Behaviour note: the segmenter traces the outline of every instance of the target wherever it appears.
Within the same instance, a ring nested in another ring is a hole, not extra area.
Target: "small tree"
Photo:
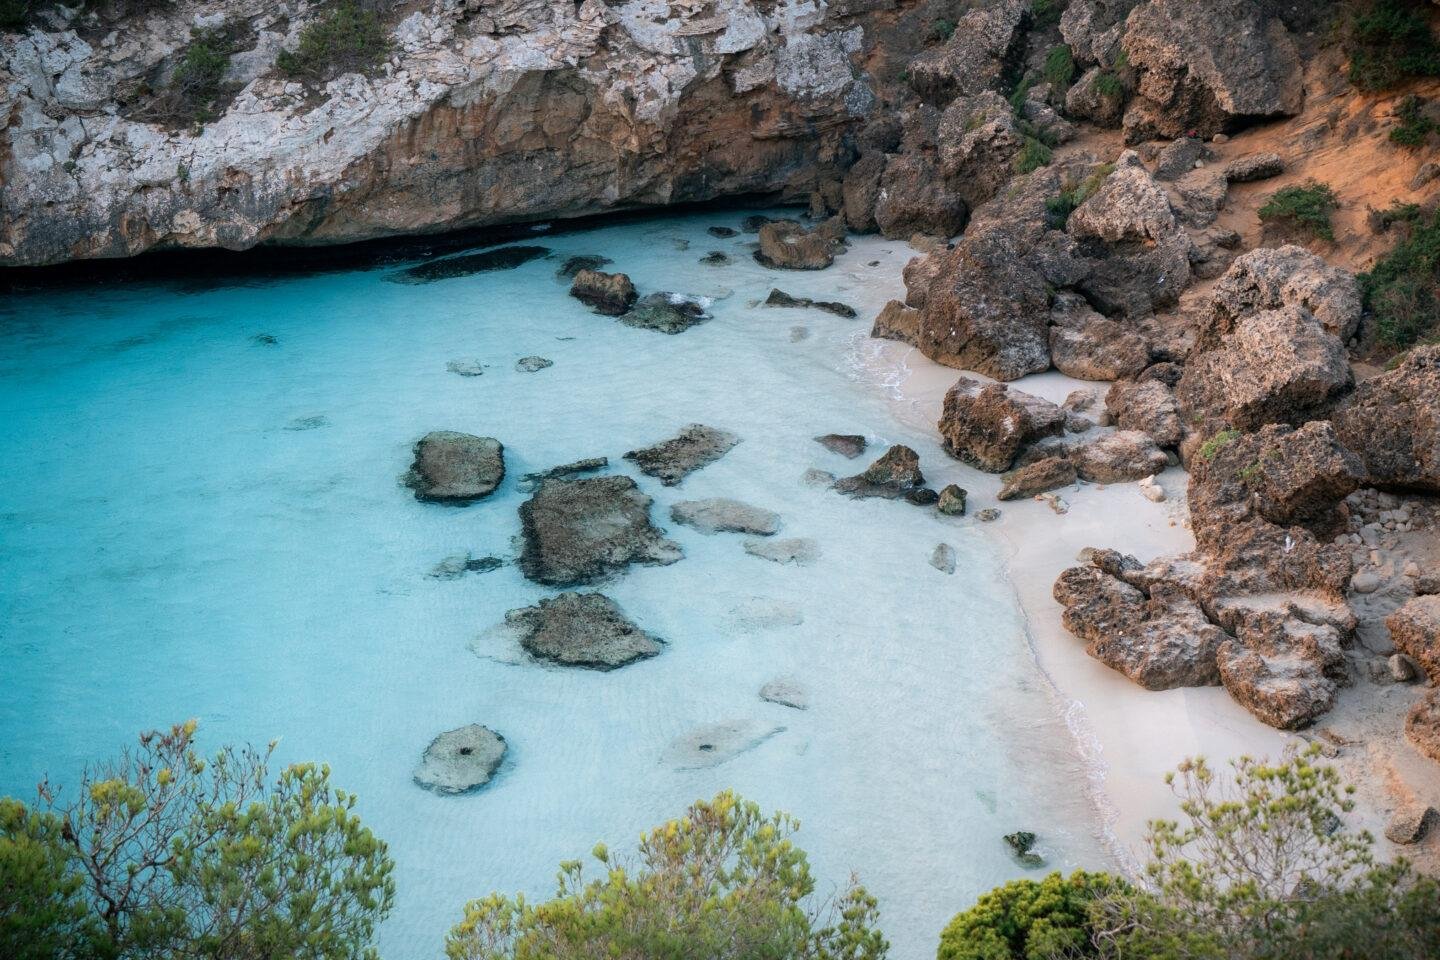
[[[805,853],[789,840],[799,823],[782,812],[766,817],[757,806],[725,791],[711,801],[694,803],[683,817],[642,835],[637,860],[615,859],[602,844],[592,851],[607,873],[586,883],[579,860],[561,864],[556,898],[539,904],[497,894],[466,904],[462,921],[449,933],[446,950],[449,960],[590,960],[595,957],[627,960],[882,960],[889,946],[874,926],[878,914],[875,900],[854,883],[829,907],[812,903],[814,886]]]
[[[1056,872],[1040,881],[1017,880],[983,894],[972,908],[954,917],[941,934],[937,960],[1051,960],[1058,957],[1093,957],[1099,954],[1092,941],[1090,920],[1096,898],[1118,881],[1104,874],[1077,871],[1068,878]]]
[[[58,956],[203,958],[214,960],[285,957],[342,960],[374,957],[370,942],[376,924],[388,913],[394,897],[393,864],[383,843],[359,822],[352,797],[330,786],[328,768],[305,763],[287,767],[267,789],[269,752],[226,748],[207,761],[194,747],[195,722],[141,735],[138,749],[83,775],[75,800],[63,804],[49,782],[40,784],[40,810],[7,799],[0,811],[0,864],[21,863],[15,914],[59,946]],[[0,954],[9,958],[8,944],[0,938]],[[12,929],[0,920],[0,937]]]

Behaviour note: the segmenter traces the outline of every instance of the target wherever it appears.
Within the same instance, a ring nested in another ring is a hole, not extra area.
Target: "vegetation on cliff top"
[[[1378,259],[1369,272],[1359,278],[1366,309],[1374,319],[1378,344],[1393,349],[1406,349],[1440,332],[1440,208],[1427,211],[1416,205],[1405,205],[1386,211],[1381,219],[1386,229],[1394,229],[1401,233],[1401,239],[1390,252]]]
[[[1274,193],[1258,211],[1260,221],[1331,242],[1335,239],[1330,215],[1340,206],[1338,197],[1329,185],[1312,180],[1304,184],[1282,188]]]
[[[1440,45],[1430,28],[1427,16],[1428,3],[1423,0],[1377,0],[1353,14],[1346,27],[1344,45],[1350,59],[1349,78],[1356,87],[1369,91],[1384,90],[1395,86],[1410,78],[1440,76]]]
[[[349,72],[368,73],[379,66],[391,49],[390,37],[374,5],[343,0],[321,18],[310,23],[301,32],[298,45],[294,50],[282,50],[275,63],[281,73],[291,77],[321,83]]]

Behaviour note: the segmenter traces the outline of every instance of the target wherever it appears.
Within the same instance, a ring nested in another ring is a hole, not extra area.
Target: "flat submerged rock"
[[[439,734],[428,746],[412,776],[416,784],[440,795],[459,795],[473,792],[488,784],[498,770],[508,749],[504,737],[482,725],[472,724]]]
[[[498,440],[451,431],[433,431],[422,438],[414,445],[414,462],[403,480],[418,500],[461,506],[486,498],[497,489],[505,474],[503,446]]]
[[[633,563],[664,565],[678,561],[684,555],[679,547],[650,522],[651,498],[640,491],[632,478],[613,475],[570,480],[544,480],[531,498],[519,507],[524,545],[518,564],[527,579],[553,586],[572,586],[594,583],[619,572]]]
[[[521,646],[534,657],[562,665],[609,671],[658,654],[665,642],[643,630],[627,617],[613,600],[601,594],[572,592],[541,600],[538,605],[509,611],[506,615],[506,625],[517,633]]]
[[[780,516],[775,512],[728,498],[710,498],[701,500],[676,502],[670,509],[671,520],[708,534],[723,532],[745,533],[760,536],[771,536],[780,530]]]
[[[394,283],[420,284],[502,270],[514,269],[533,260],[548,256],[551,249],[541,246],[520,245],[496,249],[473,254],[444,258],[415,266],[387,278]]]
[[[635,463],[644,474],[660,479],[666,486],[677,485],[688,475],[721,458],[740,442],[740,437],[728,431],[699,424],[691,424],[683,429],[676,437],[647,447],[627,452],[623,457]]]

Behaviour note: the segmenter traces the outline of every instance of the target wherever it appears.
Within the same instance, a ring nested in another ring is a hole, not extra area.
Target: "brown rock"
[[[1095,438],[1073,449],[1072,454],[1080,477],[1092,483],[1117,483],[1135,481],[1163,471],[1167,465],[1166,455],[1148,434],[1138,431],[1120,431]]]
[[[762,226],[759,232],[760,248],[754,256],[764,265],[780,269],[813,270],[825,269],[833,264],[835,252],[840,249],[843,237],[843,224],[834,219],[810,230],[793,221],[773,221]]]
[[[740,442],[740,438],[731,432],[699,424],[690,424],[675,437],[648,447],[627,452],[623,457],[635,463],[643,473],[660,479],[665,486],[676,485],[691,473],[721,458]]]
[[[1150,350],[1145,338],[1132,327],[1103,317],[1084,303],[1083,299],[1074,294],[1058,294],[1051,310],[1051,325],[1049,335],[1051,357],[1055,368],[1068,376],[1083,380],[1108,381],[1134,378],[1150,364]]]
[[[889,156],[882,178],[878,197],[874,209],[874,217],[881,233],[888,238],[905,238],[916,232],[947,238],[964,230],[969,210],[963,199],[951,189],[934,162],[920,154]]]
[[[624,570],[630,563],[669,564],[681,559],[681,549],[650,522],[649,510],[653,499],[640,492],[633,480],[623,476],[605,476],[572,480],[549,480],[542,482],[534,495],[519,508],[524,544],[518,565],[529,580],[552,586],[570,586],[593,583]]]
[[[1001,384],[982,385],[968,378],[962,378],[947,392],[938,426],[946,453],[982,470],[997,473],[1009,469],[1025,446],[1043,437],[1060,435],[1064,430],[1065,414],[1057,405]]]
[[[878,498],[916,500],[919,493],[925,490],[925,478],[920,469],[918,454],[912,449],[903,445],[894,445],[862,473],[836,481],[834,490],[856,498],[880,497]]]
[[[637,293],[629,277],[622,273],[609,274],[583,268],[575,274],[570,290],[570,295],[591,307],[595,312],[611,316],[624,315],[636,301]]]
[[[1413,801],[1401,806],[1392,816],[1384,830],[1386,838],[1395,843],[1405,845],[1417,843],[1424,838],[1430,824],[1436,818],[1436,811],[1431,805],[1418,801]]]
[[[1298,246],[1289,245],[1278,248],[1264,248],[1251,251],[1237,258],[1217,284],[1212,295],[1212,317],[1200,329],[1197,346],[1202,349],[1209,349],[1231,333],[1240,321],[1255,313],[1291,306],[1303,307],[1315,316],[1326,331],[1345,343],[1356,333],[1362,311],[1359,286],[1353,273],[1326,264],[1321,258]]]
[[[1297,729],[1308,725],[1330,709],[1345,665],[1339,632],[1332,625],[1310,623],[1272,611],[1249,615],[1238,627],[1236,639],[1222,643],[1218,658],[1222,682],[1234,699],[1264,723],[1280,729]]]
[[[845,221],[849,229],[857,233],[871,233],[878,229],[875,210],[887,161],[885,154],[877,150],[864,154],[850,169],[843,180],[842,191]]]
[[[1440,682],[1440,596],[1428,595],[1413,598],[1387,617],[1386,622],[1395,646],[1419,665],[1432,682]]]
[[[1408,739],[1424,755],[1440,763],[1440,690],[1432,690],[1419,700],[1408,712],[1405,723],[1405,732]]]
[[[405,484],[412,489],[417,500],[455,505],[465,505],[487,497],[497,489],[505,474],[503,447],[496,439],[449,431],[435,431],[421,438],[414,446],[414,462],[404,479]]]
[[[845,435],[832,433],[815,437],[814,440],[830,451],[852,459],[859,457],[865,452],[867,445],[865,437],[861,435]]]
[[[967,508],[967,490],[951,483],[940,491],[936,506],[938,513],[949,516],[964,516]]]
[[[1361,382],[1351,396],[1341,404],[1333,419],[1340,440],[1364,460],[1368,484],[1440,492],[1440,346],[1414,347],[1395,369]]]
[[[1230,182],[1251,182],[1273,178],[1282,175],[1286,168],[1284,160],[1275,153],[1260,153],[1243,156],[1231,162],[1226,166],[1224,176]]]
[[[1060,487],[1072,485],[1077,481],[1076,467],[1069,458],[1062,456],[1044,458],[1016,469],[1002,476],[1003,484],[996,499],[1004,501],[1028,498]]]
[[[1127,431],[1137,430],[1147,434],[1161,447],[1172,448],[1178,445],[1183,435],[1178,406],[1172,390],[1160,379],[1146,379],[1137,383],[1121,381],[1114,383],[1106,395],[1106,407],[1118,428]]]
[[[640,628],[626,616],[614,601],[598,593],[566,593],[539,600],[539,605],[508,611],[505,624],[518,633],[522,647],[534,657],[563,665],[609,671],[655,655],[661,651],[663,642]]]
[[[917,339],[921,314],[919,310],[900,301],[892,300],[887,303],[875,320],[871,333],[872,337],[899,341],[914,345]]]
[[[912,60],[908,67],[910,85],[920,96],[942,103],[956,96],[971,96],[998,85],[1005,70],[1016,60],[1024,40],[1024,27],[1028,20],[1029,4],[1023,0],[1001,0],[994,5],[970,11],[960,18],[946,43],[923,53]]]

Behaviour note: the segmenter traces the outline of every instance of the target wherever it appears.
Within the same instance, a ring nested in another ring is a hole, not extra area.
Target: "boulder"
[[[1392,639],[1397,649],[1418,664],[1432,682],[1440,683],[1440,596],[1428,595],[1412,598],[1385,619]]]
[[[441,795],[458,795],[473,792],[490,782],[503,761],[507,748],[505,739],[485,726],[472,724],[439,734],[427,747],[413,775],[416,784]]]
[[[1183,436],[1183,427],[1173,391],[1163,381],[1151,378],[1136,382],[1116,381],[1106,394],[1105,405],[1117,428],[1123,431],[1140,431],[1149,435],[1159,447],[1176,448]]]
[[[938,131],[940,169],[958,196],[972,209],[990,200],[1014,174],[1014,161],[1026,146],[1026,137],[1019,128],[1014,110],[1004,97],[993,91],[988,90],[975,95],[958,98],[944,110]]]
[[[667,486],[678,484],[686,476],[721,458],[740,442],[740,437],[727,431],[699,424],[691,424],[683,429],[676,437],[648,447],[627,452],[623,457],[635,463],[643,474],[658,478]]]
[[[702,500],[682,501],[673,504],[669,512],[672,521],[698,530],[703,533],[735,532],[763,536],[774,535],[780,528],[780,517],[775,512],[727,498],[711,498]]]
[[[1331,708],[1338,685],[1344,680],[1344,658],[1340,633],[1333,625],[1309,623],[1289,614],[1266,609],[1247,613],[1236,626],[1236,636],[1221,645],[1218,660],[1222,682],[1232,697],[1262,722],[1279,729],[1297,729],[1308,725]]]
[[[536,356],[527,356],[516,361],[515,368],[517,372],[530,373],[536,372],[553,366],[553,362],[547,358]]]
[[[642,298],[619,318],[621,323],[636,328],[654,330],[667,334],[678,334],[711,318],[706,311],[707,303],[705,299],[669,292],[656,292]]]
[[[1075,468],[1082,479],[1095,483],[1117,483],[1137,481],[1163,471],[1168,464],[1167,457],[1147,432],[1122,430],[1100,436],[1072,449]]]
[[[496,439],[449,431],[434,431],[421,438],[414,446],[414,461],[403,482],[413,491],[417,500],[455,505],[466,505],[489,496],[497,489],[505,475],[503,445]]]
[[[1407,714],[1405,722],[1405,735],[1421,754],[1440,763],[1440,690],[1432,690],[1417,701]]]
[[[1093,564],[1066,569],[1057,580],[1052,594],[1065,609],[1061,619],[1068,630],[1087,643],[1087,653],[1149,690],[1218,684],[1221,680],[1215,656],[1229,636],[1208,620],[1199,606],[1181,592],[1168,589],[1153,589],[1150,595]]]
[[[1065,113],[1073,119],[1089,121],[1100,127],[1113,128],[1121,126],[1125,110],[1126,94],[1114,72],[1094,65],[1084,72],[1067,91],[1065,97]]]
[[[908,66],[909,84],[917,93],[933,102],[945,102],[956,96],[970,96],[1000,86],[1004,74],[1015,66],[1022,55],[1030,4],[1025,0],[1000,0],[995,4],[970,11],[960,18],[946,43],[926,51],[913,59]]]
[[[1325,416],[1354,383],[1343,342],[1325,330],[1320,321],[1301,305],[1278,308],[1245,315],[1216,348],[1191,357],[1175,391],[1184,418],[1196,423],[1208,419],[1242,431],[1254,430],[1268,423],[1298,424]]]
[[[912,449],[903,445],[894,445],[862,473],[836,481],[833,488],[838,492],[857,498],[907,499],[913,502],[925,489],[925,478],[920,468],[918,454]]]
[[[1275,153],[1260,153],[1247,155],[1233,160],[1225,167],[1224,176],[1228,182],[1254,182],[1279,176],[1285,172],[1286,166],[1284,160]]]
[[[842,193],[846,225],[852,231],[858,233],[874,233],[878,228],[875,213],[876,206],[881,190],[881,183],[887,163],[886,155],[879,151],[871,151],[862,155],[846,174],[842,184]]]
[[[1004,474],[1002,478],[1002,486],[996,498],[1002,501],[1025,499],[1061,487],[1073,485],[1078,480],[1075,464],[1067,456],[1051,456],[1033,462]]]
[[[1024,447],[1044,437],[1059,436],[1064,430],[1065,413],[1055,404],[1000,384],[983,385],[969,378],[960,378],[947,393],[938,427],[944,448],[950,455],[979,469],[999,473],[1010,468]]]
[[[778,564],[804,566],[811,565],[819,559],[820,551],[818,543],[810,538],[760,539],[751,538],[744,541],[743,547],[746,553]]]
[[[1180,137],[1164,147],[1156,159],[1154,174],[1155,180],[1166,181],[1175,181],[1196,168],[1197,163],[1210,159],[1211,154],[1203,141],[1193,137]]]
[[[778,289],[772,289],[764,303],[766,307],[799,308],[811,308],[823,311],[845,319],[853,319],[858,315],[854,309],[846,304],[835,301],[824,301],[803,297],[796,297]]]
[[[1299,114],[1304,102],[1303,67],[1294,41],[1279,18],[1273,17],[1266,5],[1247,0],[1151,0],[1130,13],[1123,42],[1130,66],[1138,72],[1136,93],[1124,116],[1126,141],[1134,143],[1158,137],[1179,137],[1190,133],[1205,139],[1255,120]]]
[[[1360,382],[1352,395],[1343,402],[1333,417],[1339,439],[1363,459],[1369,485],[1440,493],[1440,346],[1412,347],[1395,369]]]
[[[844,223],[837,218],[810,229],[794,221],[772,221],[761,227],[759,233],[760,248],[755,255],[756,260],[766,266],[774,268],[800,270],[817,270],[827,268],[833,264],[835,254],[843,245]]]
[[[653,501],[639,490],[632,478],[621,476],[602,476],[582,479],[543,481],[532,497],[519,507],[524,545],[518,564],[526,577],[542,584],[563,587],[594,583],[624,570],[630,563],[667,564],[681,560],[682,550],[651,524],[649,510]]]
[[[949,484],[940,491],[936,506],[939,513],[948,516],[963,516],[966,512],[967,491],[955,484]]]
[[[1058,294],[1051,311],[1052,324],[1049,331],[1049,344],[1053,365],[1064,374],[1081,380],[1108,381],[1134,378],[1150,364],[1150,350],[1146,339],[1130,325],[1107,319],[1093,310],[1075,294]]]
[[[1063,40],[1071,49],[1073,58],[1079,63],[1111,65],[1120,51],[1127,14],[1143,0],[1071,0],[1061,17],[1059,28]]]
[[[1392,816],[1384,830],[1385,837],[1393,843],[1405,845],[1417,843],[1424,838],[1429,826],[1436,819],[1436,810],[1428,804],[1417,800],[1402,804]]]
[[[913,345],[917,342],[921,315],[921,311],[898,300],[890,300],[876,317],[870,335],[875,338],[895,340]]]
[[[832,433],[815,437],[814,440],[832,452],[853,460],[862,455],[867,448],[867,441],[863,435],[845,435]]]
[[[969,210],[963,199],[949,186],[935,162],[922,154],[903,154],[889,157],[883,173],[874,209],[874,218],[881,233],[887,238],[902,239],[917,233],[945,237],[953,236],[965,228]]]
[[[1204,350],[1210,348],[1232,332],[1241,320],[1258,312],[1292,306],[1303,307],[1319,320],[1325,331],[1343,342],[1348,342],[1356,333],[1362,313],[1361,295],[1356,277],[1348,271],[1328,265],[1321,258],[1299,246],[1256,249],[1236,258],[1212,292],[1212,313],[1200,331],[1197,345]]]
[[[602,315],[619,316],[625,314],[637,300],[637,294],[634,286],[627,274],[619,273],[610,274],[591,269],[581,269],[574,276],[569,294]]]
[[[626,617],[614,601],[600,594],[568,592],[540,600],[538,605],[509,611],[506,615],[506,625],[517,634],[521,646],[534,657],[563,665],[607,671],[659,654],[663,642],[641,629]]]
[[[929,561],[930,565],[941,572],[953,576],[957,567],[957,558],[954,548],[945,543],[940,543],[934,548]]]

